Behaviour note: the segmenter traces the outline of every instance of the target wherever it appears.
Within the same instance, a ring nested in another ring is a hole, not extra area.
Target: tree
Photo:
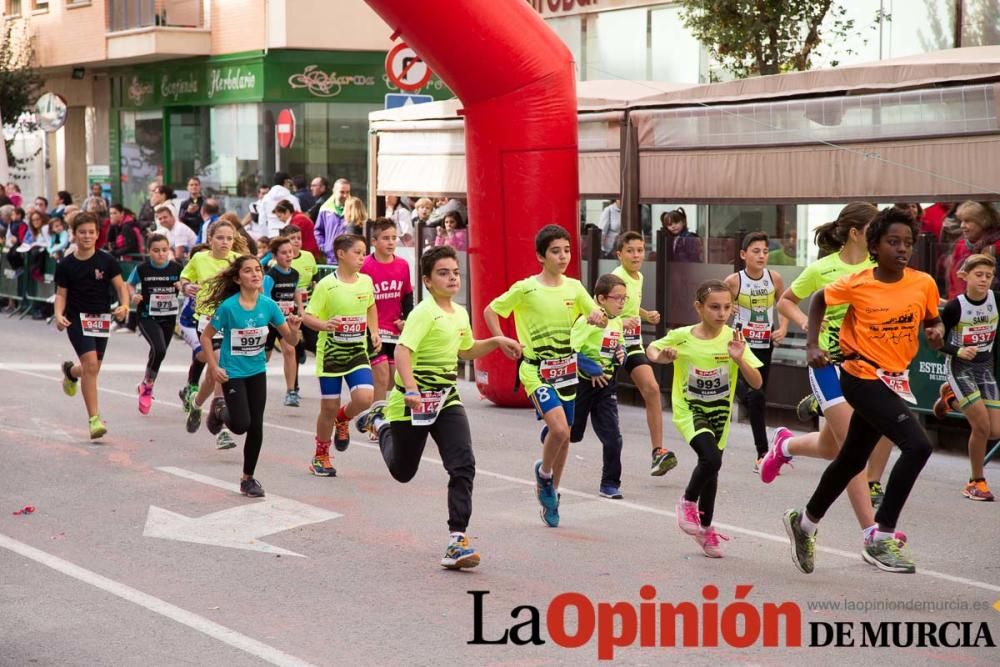
[[[854,21],[848,18],[846,7],[841,0],[680,0],[684,23],[707,48],[714,59],[737,78],[810,69],[811,60],[828,32],[831,43],[843,42],[854,30]]]
[[[43,82],[42,78],[33,67],[34,53],[27,23],[23,21],[5,20],[0,31],[0,121],[4,127],[19,129],[33,129],[31,124],[22,117],[25,112],[30,112],[37,99]],[[10,145],[6,144],[8,163],[13,168],[19,161],[11,154]]]

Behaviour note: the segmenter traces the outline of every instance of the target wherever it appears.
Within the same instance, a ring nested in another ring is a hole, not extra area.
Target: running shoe
[[[756,459],[753,468],[753,472],[758,475],[760,471],[760,467],[764,459],[764,457],[763,456]]]
[[[453,570],[473,568],[479,565],[480,561],[480,555],[470,544],[467,537],[463,535],[459,537],[452,537],[447,547],[445,554],[440,563],[442,567]]]
[[[291,390],[286,392],[286,395],[284,401],[284,406],[289,407],[300,407],[300,398],[297,391]]]
[[[620,489],[620,487],[608,485],[601,485],[599,489],[599,495],[604,498],[613,499],[623,499],[623,495]]]
[[[333,440],[334,445],[337,451],[343,452],[347,450],[350,444],[350,421],[345,419],[346,420],[337,420],[336,422]]]
[[[192,405],[187,414],[186,423],[186,428],[187,432],[192,434],[197,432],[199,429],[201,424],[202,408]]]
[[[218,450],[224,450],[236,447],[236,443],[232,436],[228,430],[221,430],[216,437],[216,445]]]
[[[315,455],[311,462],[310,469],[313,475],[324,477],[331,477],[336,476],[336,470],[332,465],[331,458],[328,453],[323,455]]]
[[[705,556],[711,558],[723,558],[720,540],[729,541],[729,537],[717,532],[713,526],[709,526],[703,529],[694,537],[696,541],[702,548]]]
[[[820,413],[818,400],[813,394],[809,394],[800,400],[796,407],[796,416],[800,422],[808,422],[818,417]]]
[[[72,397],[76,395],[78,387],[78,379],[72,377],[71,370],[74,365],[73,361],[65,361],[62,365],[62,371],[64,375],[62,386],[64,393],[68,396]]]
[[[265,493],[259,482],[253,478],[240,481],[240,491],[242,495],[256,498],[265,497]]]
[[[138,410],[143,415],[148,415],[150,412],[153,399],[153,385],[143,382],[137,386],[138,400]]]
[[[900,543],[895,537],[880,540],[876,539],[866,544],[862,556],[866,562],[886,572],[901,573],[914,573],[916,568],[905,547],[905,543]]]
[[[871,543],[875,538],[875,534],[877,530],[876,526],[868,527],[864,532],[864,544],[867,545]],[[901,545],[907,543],[907,535],[901,531],[894,531],[893,536]]]
[[[784,442],[793,435],[787,428],[779,427],[774,431],[768,452],[763,458],[760,465],[760,480],[766,484],[772,483],[776,477],[780,474],[780,470],[783,465],[791,463],[793,457],[784,456],[782,448]]]
[[[559,523],[559,514],[558,512],[559,500],[552,478],[546,479],[542,477],[540,473],[542,464],[541,459],[535,462],[534,470],[534,474],[536,482],[536,496],[541,506],[541,510],[540,514],[543,521],[548,527],[557,527]]]
[[[211,401],[206,420],[206,426],[209,432],[213,435],[217,435],[223,428],[228,417],[225,399],[220,397],[216,397]]]
[[[802,573],[809,574],[814,572],[816,540],[816,534],[809,535],[801,527],[802,514],[799,510],[789,509],[784,513],[783,522],[791,543],[791,553],[794,564]]]
[[[102,438],[107,432],[107,426],[99,416],[94,416],[89,418],[89,432],[91,440]]]
[[[975,501],[985,501],[989,502],[994,500],[994,496],[991,492],[985,480],[978,480],[974,481],[970,481],[965,487],[962,492],[965,497]]]
[[[880,482],[868,482],[871,503],[874,510],[877,510],[881,504],[884,498],[884,491]]]
[[[686,500],[682,495],[675,506],[676,514],[679,528],[685,533],[692,536],[698,535],[701,530],[700,513],[695,502]]]
[[[356,427],[363,433],[367,433],[371,441],[377,441],[379,438],[379,430],[388,423],[384,420],[385,401],[379,401],[374,403],[370,410],[356,421]]]
[[[661,447],[652,451],[652,462],[650,472],[651,476],[662,476],[675,467],[678,463],[676,455],[672,452]]]
[[[944,420],[949,411],[958,409],[956,396],[949,383],[941,383],[939,390],[939,398],[936,399],[932,407],[932,411],[935,417],[940,420]]]
[[[182,404],[182,408],[185,412],[189,412],[192,408],[194,396],[195,396],[198,390],[198,385],[187,385],[178,391],[178,395]]]

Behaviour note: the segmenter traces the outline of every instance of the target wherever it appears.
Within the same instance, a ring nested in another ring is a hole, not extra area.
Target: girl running
[[[847,309],[846,304],[827,308],[818,336],[818,345],[829,354],[832,364],[808,369],[811,387],[826,420],[820,432],[796,436],[784,427],[776,428],[771,445],[760,465],[760,480],[766,484],[772,483],[783,465],[791,462],[794,455],[831,460],[836,457],[845,438],[853,413],[842,392],[840,378],[840,364],[843,359],[840,343],[840,332]],[[865,230],[879,210],[869,203],[856,202],[847,205],[840,213],[836,221],[819,226],[815,233],[815,242],[822,250],[830,253],[808,266],[784,293],[778,304],[778,311],[809,334],[809,320],[799,307],[800,300],[822,292],[823,288],[841,278],[875,266],[868,252]],[[861,529],[863,542],[870,540],[875,530],[874,505],[881,501],[881,486],[877,481],[869,485],[868,479],[880,480],[892,446],[888,440],[881,440],[872,457],[867,474],[861,474],[847,486],[848,498]]]
[[[298,288],[299,274],[290,264],[297,251],[288,238],[279,236],[270,243],[270,251],[275,260],[275,265],[266,271],[263,281],[263,292],[276,302],[285,316],[294,315],[302,317],[302,293]],[[296,345],[288,345],[283,343],[281,349],[286,390],[284,405],[290,407],[300,407],[300,399],[295,386],[297,375]],[[278,335],[277,329],[270,327],[265,346],[266,357],[268,361],[277,341]]]
[[[732,315],[734,305],[731,291],[722,281],[710,280],[698,286],[694,306],[702,320],[697,324],[672,330],[663,338],[651,343],[646,352],[650,360],[657,363],[675,363],[672,391],[673,421],[676,428],[697,454],[698,460],[686,489],[676,505],[677,523],[683,532],[694,537],[708,558],[722,558],[720,539],[729,540],[712,527],[718,478],[730,423],[730,416],[738,372],[752,389],[759,389],[762,383],[759,361],[747,345],[741,333],[726,324]]]
[[[368,355],[366,333],[370,333],[373,350],[376,354],[381,346],[373,282],[370,277],[360,273],[367,251],[365,239],[353,234],[342,234],[335,239],[333,247],[339,265],[335,271],[317,283],[304,316],[305,325],[319,332],[316,372],[319,379],[322,398],[316,426],[315,452],[309,471],[318,476],[331,477],[337,475],[328,454],[332,438],[337,451],[345,451],[350,443],[350,420],[371,406],[373,398],[373,377]],[[346,380],[352,399],[346,406],[341,406],[341,391]]]
[[[572,327],[570,336],[572,349],[577,353],[577,363],[580,380],[570,438],[571,443],[580,442],[584,436],[589,416],[603,449],[603,464],[599,495],[611,499],[622,499],[621,484],[621,462],[622,440],[619,421],[615,372],[624,360],[622,311],[629,298],[625,282],[616,275],[605,274],[596,281],[593,296],[598,306],[602,308],[607,317],[607,324],[603,326],[590,325],[586,317],[579,317]]]
[[[215,355],[207,355],[208,374],[223,387],[227,410],[225,417],[227,425],[236,434],[245,434],[243,473],[239,492],[250,497],[264,497],[264,490],[254,475],[263,440],[263,417],[267,397],[265,343],[270,327],[274,327],[289,347],[294,347],[301,321],[297,314],[284,315],[276,302],[261,293],[263,271],[256,257],[244,254],[206,284],[207,290],[200,303],[213,314],[201,335],[203,348],[210,349],[217,334],[222,336],[220,359],[216,360]]]
[[[804,511],[792,508],[784,514],[784,523],[791,542],[793,562],[804,574],[814,571],[816,527],[832,503],[863,470],[880,437],[888,437],[902,452],[891,473],[883,501],[876,515],[877,531],[865,545],[863,560],[887,572],[914,573],[915,565],[894,532],[908,496],[932,450],[926,434],[905,402],[916,403],[909,386],[908,367],[918,350],[919,327],[923,321],[927,338],[932,347],[941,348],[944,328],[938,315],[938,289],[930,275],[907,267],[919,227],[907,213],[888,207],[874,218],[866,230],[869,252],[878,266],[841,278],[813,296],[808,319],[807,356],[810,367],[822,368],[830,364],[832,354],[819,343],[820,330],[828,307],[843,305],[847,307],[840,330],[840,346],[844,360],[840,374],[844,398],[855,410],[838,456],[828,466]]]
[[[177,319],[180,275],[182,271],[181,265],[172,259],[168,240],[163,234],[151,234],[148,240],[149,259],[135,268],[128,280],[132,303],[138,305],[138,330],[150,347],[148,362],[143,380],[137,387],[139,412],[143,415],[149,414],[153,400],[153,387],[173,335]]]
[[[618,237],[616,254],[621,264],[611,272],[625,282],[628,296],[622,312],[626,357],[624,368],[642,396],[646,411],[646,418],[652,446],[652,460],[650,472],[651,476],[662,476],[677,465],[676,455],[663,447],[663,415],[660,388],[644,349],[641,333],[642,322],[658,324],[661,318],[659,312],[646,310],[641,307],[643,283],[642,265],[645,259],[644,238],[637,232],[627,232]]]
[[[516,341],[502,336],[479,341],[474,340],[468,313],[452,301],[461,288],[459,265],[454,248],[445,246],[431,249],[421,257],[421,276],[428,295],[411,313],[394,351],[397,362],[394,387],[385,406],[373,407],[369,421],[371,431],[376,434],[383,457],[394,479],[403,483],[409,482],[418,471],[428,435],[433,437],[448,475],[449,542],[440,564],[447,569],[471,568],[480,564],[480,553],[470,545],[466,532],[470,518],[475,462],[468,419],[457,389],[457,360],[475,360],[499,348],[511,359],[519,358],[521,347]]]
[[[745,266],[743,270],[729,275],[724,281],[732,293],[737,305],[734,327],[741,330],[755,356],[763,363],[760,369],[762,384],[759,389],[747,391],[746,401],[756,452],[754,471],[758,473],[760,464],[768,449],[768,441],[766,429],[766,402],[765,398],[773,347],[780,344],[787,334],[788,319],[779,313],[775,329],[775,298],[785,290],[782,277],[768,269],[768,237],[765,232],[750,232],[744,237],[740,254]]]
[[[74,218],[72,226],[77,250],[62,259],[56,267],[54,279],[57,287],[54,308],[54,318],[57,328],[66,332],[79,360],[75,365],[71,360],[63,363],[63,390],[69,397],[76,394],[78,382],[82,380],[83,398],[89,418],[89,433],[92,440],[106,435],[107,427],[99,415],[98,394],[98,376],[110,334],[112,317],[121,321],[127,317],[129,308],[128,290],[122,279],[118,262],[107,252],[95,248],[100,227],[97,218],[90,213],[81,213]],[[112,311],[111,288],[118,294],[118,306]]]
[[[199,342],[202,346],[203,360],[207,363],[207,357],[217,353],[221,344],[221,336],[215,336],[211,347],[204,346],[204,339],[201,335],[211,319],[212,311],[206,300],[209,294],[208,285],[213,278],[229,267],[238,254],[232,250],[237,234],[235,227],[227,221],[218,221],[209,226],[208,237],[210,250],[193,255],[181,274],[181,288],[185,295],[193,297]],[[215,392],[206,425],[212,434],[217,436],[217,449],[228,449],[237,446],[229,434],[223,430],[225,401],[212,373],[203,378],[199,389],[192,399],[186,421],[186,428],[189,433],[196,433],[201,423],[202,405]]]
[[[947,386],[950,391],[935,403],[935,414],[942,418],[947,411],[943,404],[952,403],[966,415],[971,431],[968,442],[971,475],[962,492],[965,497],[977,501],[993,501],[994,497],[986,482],[984,474],[984,461],[988,439],[1000,438],[1000,395],[993,372],[993,350],[1000,314],[997,295],[991,288],[996,272],[996,260],[989,255],[976,254],[967,258],[957,275],[965,284],[965,292],[948,302],[941,313],[945,329],[945,343],[942,351],[946,354]]]

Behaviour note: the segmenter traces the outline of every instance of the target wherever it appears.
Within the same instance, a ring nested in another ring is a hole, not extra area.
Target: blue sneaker
[[[623,495],[620,489],[620,487],[607,485],[601,485],[599,491],[599,495],[604,498],[615,499],[623,499]]]
[[[447,548],[444,556],[440,562],[441,566],[447,569],[461,569],[474,568],[480,564],[480,555],[470,544],[468,538],[464,535],[452,537]]]
[[[557,527],[559,523],[559,515],[558,511],[559,499],[553,483],[553,479],[543,479],[540,474],[542,460],[537,460],[534,467],[536,483],[536,494],[541,507],[541,517],[544,523],[550,527]]]

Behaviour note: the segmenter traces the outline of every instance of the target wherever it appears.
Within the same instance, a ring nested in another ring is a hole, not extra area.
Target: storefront
[[[112,71],[111,158],[115,198],[137,211],[152,180],[159,180],[182,190],[191,175],[200,177],[204,190],[220,198],[225,208],[244,213],[259,184],[269,182],[276,170],[307,177],[350,178],[355,194],[366,195],[368,155],[368,113],[383,108],[385,94],[399,91],[388,82],[384,72],[385,53],[371,52],[274,51],[257,52],[129,67]],[[435,77],[422,92],[443,100],[452,95]]]

